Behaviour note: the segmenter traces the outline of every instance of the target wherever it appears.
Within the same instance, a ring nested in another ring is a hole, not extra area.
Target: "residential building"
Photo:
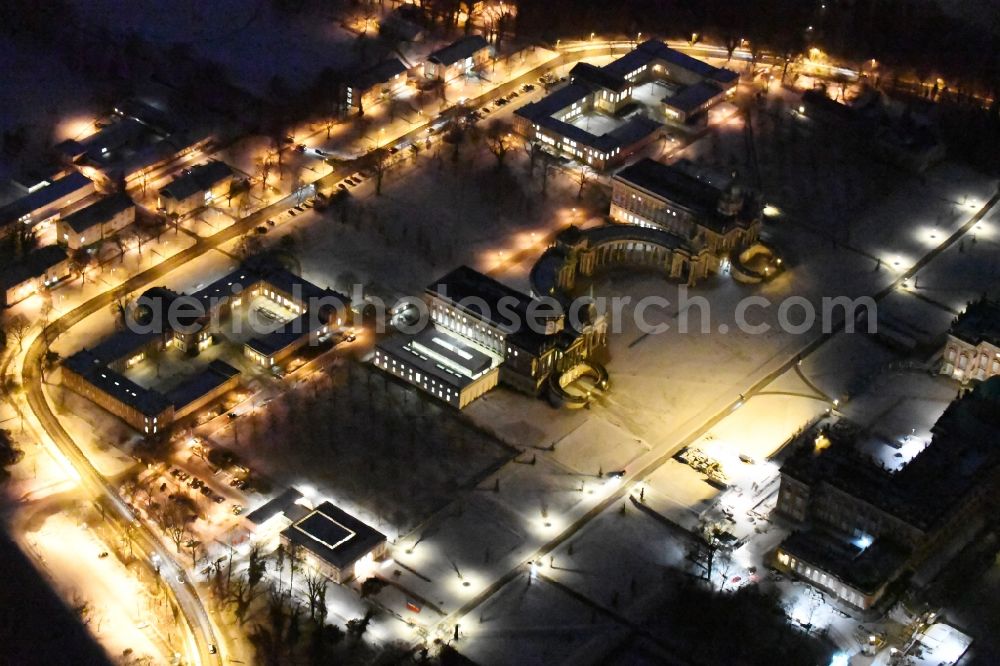
[[[169,215],[184,216],[194,211],[210,205],[218,199],[228,196],[234,175],[233,169],[221,161],[212,161],[185,170],[159,191],[158,204],[159,208]]]
[[[88,246],[113,235],[134,222],[136,212],[134,203],[126,193],[117,193],[100,199],[61,218],[57,223],[57,236],[58,242],[73,250]]]
[[[739,76],[733,71],[718,68],[674,50],[657,40],[649,40],[615,61],[600,68],[583,62],[571,69],[569,84],[555,90],[540,101],[524,105],[515,112],[515,126],[526,138],[559,155],[570,157],[599,170],[620,164],[648,143],[666,134],[663,123],[684,127],[699,127],[705,123],[707,109],[733,95]],[[606,119],[591,130],[589,120],[598,115]],[[647,102],[641,105],[636,101],[639,97]],[[641,86],[644,94],[637,94]]]
[[[709,176],[699,174],[688,162],[670,166],[647,158],[621,170],[612,178],[612,198],[610,214],[612,221],[664,230],[690,242],[693,247],[707,249],[710,255],[710,270],[717,271],[723,260],[758,241],[761,226],[760,203],[757,197],[743,190],[734,177],[712,181]]]
[[[940,372],[960,381],[985,380],[1000,373],[1000,302],[985,298],[969,303],[966,308],[954,321],[948,333],[942,353]]]
[[[405,87],[407,80],[407,68],[399,58],[392,58],[383,61],[348,78],[344,85],[344,92],[343,103],[345,111],[349,112],[354,111],[362,112],[397,94]]]
[[[50,182],[46,180],[39,183],[27,194],[0,208],[0,238],[12,232],[16,223],[31,227],[58,218],[60,211],[94,193],[95,187],[93,182],[81,173],[74,171],[58,177]]]
[[[34,250],[20,260],[9,266],[0,270],[0,306],[9,307],[44,289],[52,288],[71,274],[68,258],[64,249],[56,245],[51,245]]]
[[[488,65],[491,55],[491,48],[488,42],[480,35],[469,35],[458,40],[449,45],[430,54],[423,65],[424,77],[428,79],[439,79],[446,83],[460,76],[466,76],[483,69]]]
[[[864,450],[865,432],[844,420],[807,430],[792,443],[793,454],[783,463],[776,511],[804,526],[806,535],[778,548],[775,563],[835,593],[841,600],[863,609],[878,603],[887,586],[905,570],[920,571],[931,577],[947,563],[947,554],[957,552],[1000,506],[1000,451],[995,442],[1000,433],[1000,378],[991,378],[949,405],[932,429],[932,440],[897,471],[891,471]],[[851,542],[862,552],[871,546],[878,549],[870,561],[851,555],[846,545],[839,552],[824,543],[832,539],[842,543]],[[865,562],[874,568],[863,571]]]

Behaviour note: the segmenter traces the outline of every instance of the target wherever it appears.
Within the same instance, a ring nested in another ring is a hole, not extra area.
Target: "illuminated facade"
[[[756,196],[742,190],[733,177],[712,181],[687,162],[669,166],[650,159],[644,159],[614,174],[612,181],[611,219],[616,222],[664,230],[686,240],[692,247],[709,251],[710,270],[718,271],[722,260],[758,241],[761,226],[760,204]]]
[[[0,271],[0,306],[10,306],[23,300],[42,290],[52,288],[70,275],[70,265],[65,250],[59,246],[51,245],[36,249],[18,262]]]
[[[158,205],[166,214],[182,216],[210,205],[214,202],[228,196],[234,176],[233,169],[223,162],[213,161],[188,169],[159,190]]]
[[[491,55],[491,48],[488,42],[480,35],[472,35],[462,38],[443,48],[431,53],[423,64],[423,74],[426,79],[438,79],[446,83],[461,76],[467,76],[488,66]]]
[[[135,206],[128,194],[118,193],[101,199],[60,219],[57,223],[57,236],[58,242],[73,250],[88,246],[111,236],[134,222],[135,218]]]
[[[940,372],[960,381],[985,380],[1000,373],[1000,303],[984,298],[978,301],[969,303],[965,311],[956,318],[947,336],[946,342],[941,354],[941,363]]]
[[[405,88],[407,80],[407,68],[397,57],[382,62],[349,78],[343,87],[343,105],[345,112],[357,111],[362,112],[395,95]]]
[[[667,133],[662,124],[687,126],[703,124],[707,109],[733,95],[739,78],[735,72],[718,68],[674,50],[657,40],[648,40],[631,52],[601,68],[582,62],[572,69],[570,83],[554,91],[538,102],[527,104],[515,111],[515,126],[522,135],[552,152],[572,158],[598,169],[619,165],[643,146]],[[634,94],[637,86],[656,81],[666,94],[657,105],[629,114],[626,109],[634,104]],[[581,117],[594,112],[613,118],[625,113],[621,124],[604,134],[597,135],[580,126]]]

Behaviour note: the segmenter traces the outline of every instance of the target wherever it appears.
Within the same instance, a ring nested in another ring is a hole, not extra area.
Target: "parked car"
[[[216,495],[213,499],[213,500],[216,504],[220,504],[224,502],[225,498],[224,497],[220,495]]]
[[[232,508],[232,513],[237,516],[241,515],[244,509],[244,507],[243,506],[239,504],[235,504]]]

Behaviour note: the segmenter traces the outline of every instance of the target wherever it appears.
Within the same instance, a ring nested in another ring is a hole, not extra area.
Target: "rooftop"
[[[240,374],[239,370],[220,360],[213,360],[205,369],[186,380],[182,383],[166,393],[166,398],[177,410],[195,401],[214,390],[228,381],[233,377]]]
[[[791,534],[779,547],[790,555],[830,573],[851,586],[868,594],[873,594],[897,575],[905,564],[909,553],[906,549],[883,539],[877,539],[864,548],[854,543],[845,536],[821,531],[802,531]]]
[[[273,498],[247,515],[246,519],[255,525],[259,526],[266,522],[277,515],[286,513],[288,509],[298,501],[303,498],[303,494],[294,487],[290,487],[277,496]]]
[[[199,192],[207,191],[220,182],[233,175],[233,169],[223,162],[217,161],[211,161],[205,164],[196,166],[174,179],[160,190],[161,195],[171,198],[177,201],[182,201]]]
[[[61,220],[77,233],[82,233],[97,224],[105,222],[127,209],[135,205],[126,193],[118,193],[102,199],[63,218]]]
[[[66,251],[58,245],[50,245],[35,250],[26,255],[18,262],[5,268],[0,274],[0,286],[6,289],[42,275],[52,267],[67,259]]]
[[[616,92],[621,92],[629,88],[630,84],[625,78],[616,75],[609,72],[603,68],[584,62],[580,62],[571,69],[570,74],[571,78],[575,81],[582,80],[593,85]]]
[[[723,90],[714,82],[703,81],[680,89],[676,94],[666,96],[661,100],[666,106],[677,109],[685,113],[690,113],[715,98],[724,94]]]
[[[407,359],[409,364],[453,387],[460,390],[492,368],[495,360],[486,353],[479,349],[443,330],[432,328],[426,328],[415,335],[411,336],[399,335],[391,336],[378,343],[377,348],[398,357]]]
[[[473,54],[489,46],[488,42],[480,35],[471,35],[462,38],[432,53],[428,57],[428,61],[440,65],[447,66],[473,56]]]
[[[523,329],[526,321],[528,308],[533,299],[529,296],[511,288],[463,264],[427,287],[427,293],[452,304],[463,310],[508,332]]]
[[[371,67],[360,72],[349,78],[349,84],[353,87],[361,90],[365,90],[374,86],[388,82],[394,77],[407,71],[407,67],[397,58],[392,58],[383,61]]]
[[[977,345],[981,342],[986,342],[995,346],[1000,346],[1000,302],[983,298],[978,301],[970,302],[965,309],[954,321],[949,331],[951,335],[972,345]]]
[[[173,406],[164,395],[156,391],[143,388],[120,374],[108,368],[100,357],[89,351],[84,350],[75,354],[65,361],[66,366],[89,381],[93,385],[121,402],[134,408],[145,416],[156,417]]]
[[[1000,376],[978,384],[974,391],[951,403],[935,424],[931,443],[899,471],[893,473],[877,465],[856,446],[862,433],[854,424],[842,420],[825,429],[809,429],[796,442],[797,449],[781,468],[782,474],[811,485],[826,484],[865,501],[921,530],[930,530],[950,518],[954,510],[983,484],[991,482],[1000,466],[1000,447],[997,436],[1000,431]],[[815,452],[814,441],[821,433],[831,444],[820,452]]]
[[[301,546],[322,560],[339,569],[345,569],[370,552],[386,540],[386,536],[327,501],[321,504],[303,518],[284,530],[281,534],[295,545]]]
[[[25,215],[44,208],[69,195],[85,188],[90,188],[94,185],[91,180],[79,172],[73,171],[67,175],[12,202],[0,209],[0,227],[15,222]]]

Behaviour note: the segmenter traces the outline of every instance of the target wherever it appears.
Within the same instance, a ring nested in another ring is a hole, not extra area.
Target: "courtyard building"
[[[168,215],[183,216],[210,205],[219,198],[228,196],[234,176],[233,169],[221,161],[210,161],[210,162],[187,169],[160,190],[158,198],[158,207]]]
[[[940,372],[962,382],[973,380],[985,380],[1000,373],[1000,302],[983,298],[978,301],[969,303],[965,310],[955,319],[950,329],[942,353]]]
[[[327,500],[315,507],[280,533],[281,541],[288,547],[300,547],[305,555],[305,562],[312,568],[338,584],[346,583],[354,579],[364,580],[372,574],[376,563],[384,559],[389,551],[386,536]]]
[[[192,294],[179,294],[162,286],[149,289],[137,300],[135,310],[139,326],[114,333],[91,349],[85,349],[70,357],[63,365],[63,378],[66,385],[89,398],[145,434],[155,435],[173,422],[211,403],[239,385],[239,371],[218,360],[164,392],[144,388],[126,377],[126,372],[152,355],[173,348],[193,358],[214,343],[223,320],[238,316],[259,315],[274,330],[270,333],[258,334],[243,343],[243,356],[267,368],[273,368],[307,344],[315,343],[346,322],[350,299],[328,289],[323,289],[280,267],[244,265]],[[295,315],[283,323],[264,305],[253,303],[258,296]]]
[[[619,165],[648,143],[666,135],[666,124],[686,128],[702,127],[707,121],[707,110],[734,94],[739,77],[735,72],[718,68],[674,50],[658,40],[649,40],[610,64],[600,67],[585,63],[578,64],[571,70],[569,84],[555,90],[540,101],[527,104],[515,111],[515,128],[529,140],[558,155],[571,158],[600,170]]]
[[[112,236],[134,222],[136,213],[135,204],[126,193],[117,193],[100,199],[61,218],[57,223],[57,241],[72,250],[85,247]]]
[[[867,433],[845,420],[807,430],[791,444],[794,452],[782,466],[776,511],[798,523],[804,532],[776,550],[776,564],[836,594],[843,601],[864,610],[879,602],[887,587],[906,570],[928,579],[947,564],[948,554],[958,552],[1000,506],[1000,451],[995,444],[1000,431],[1000,379],[992,378],[949,405],[932,429],[932,440],[897,471],[890,471],[863,447]],[[842,544],[836,547],[821,545],[832,539]],[[846,542],[855,544],[857,552],[852,556]],[[863,556],[872,547],[874,554]]]

